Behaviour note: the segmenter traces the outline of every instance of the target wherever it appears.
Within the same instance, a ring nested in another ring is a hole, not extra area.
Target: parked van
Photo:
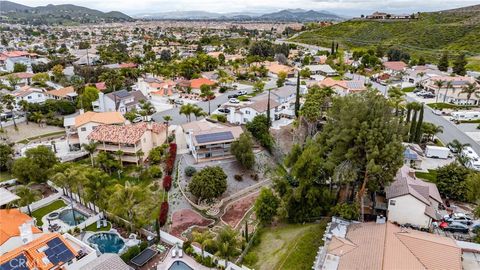
[[[480,118],[480,112],[476,111],[458,111],[456,112],[452,112],[451,114],[451,118],[449,118],[453,121],[460,121],[479,120]]]
[[[468,160],[466,162],[466,167],[479,171],[480,171],[480,158],[476,152],[470,147],[465,147],[462,151],[461,155],[464,157],[468,158]]]
[[[425,154],[427,157],[434,158],[446,159],[449,157],[450,153],[450,149],[446,147],[433,146],[429,145],[427,145],[425,150]]]

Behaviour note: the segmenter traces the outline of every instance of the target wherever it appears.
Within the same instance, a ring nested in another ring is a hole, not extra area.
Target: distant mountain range
[[[86,23],[113,22],[134,21],[131,17],[123,13],[117,11],[103,12],[79,6],[67,4],[61,5],[51,5],[35,7],[27,6],[9,1],[0,1],[0,22],[4,22],[26,24],[40,25],[45,24],[63,24]]]
[[[245,20],[268,21],[296,21],[300,22],[317,21],[340,21],[345,19],[342,17],[327,11],[320,11],[297,9],[288,9],[276,12],[264,14],[260,13],[250,12],[220,13],[207,12],[203,11],[182,11],[170,12],[150,13],[146,13],[134,15],[134,17],[139,19],[166,20]]]

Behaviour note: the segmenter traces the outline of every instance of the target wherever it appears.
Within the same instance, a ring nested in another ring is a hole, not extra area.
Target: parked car
[[[236,94],[230,94],[232,95],[228,95],[228,97],[229,99],[236,98],[240,95]]]
[[[453,218],[447,219],[447,222],[453,223],[451,222],[461,223],[467,225],[471,225],[473,223],[471,219],[467,217],[455,217],[457,218]]]
[[[444,231],[454,232],[467,233],[469,232],[469,227],[461,223],[455,222],[453,222],[448,225],[448,226],[444,228]]]
[[[474,223],[471,228],[472,232],[474,232],[478,234],[479,232],[480,234],[480,222],[476,223]]]
[[[183,105],[184,103],[184,101],[182,100],[177,99],[173,102],[178,105]]]
[[[231,103],[239,103],[239,100],[235,98],[230,98],[229,101]]]
[[[243,90],[239,91],[237,93],[238,96],[245,95],[247,94],[247,91]]]
[[[219,108],[218,111],[219,112],[228,114],[229,112],[230,114],[230,110],[227,108]]]
[[[135,123],[142,122],[143,121],[143,117],[141,116],[136,116],[138,117],[134,118],[132,122]]]
[[[431,93],[428,93],[421,96],[424,98],[434,98],[435,96],[435,95]]]

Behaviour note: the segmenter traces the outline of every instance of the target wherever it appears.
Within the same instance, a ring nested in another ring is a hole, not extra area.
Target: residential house
[[[21,72],[17,73],[13,73],[6,75],[0,77],[0,80],[3,84],[11,86],[9,81],[9,77],[12,76],[16,77],[18,80],[17,87],[19,87],[32,84],[31,83],[31,80],[34,75],[33,73],[24,72]]]
[[[312,76],[313,75],[322,75],[327,77],[331,77],[336,76],[338,75],[337,71],[333,69],[330,65],[326,64],[323,64],[319,65],[307,65],[302,68],[308,68],[310,71]]]
[[[423,151],[418,144],[408,143],[403,143],[404,147],[405,147],[404,156],[404,164],[412,168],[421,168],[423,153]]]
[[[126,121],[122,114],[119,112],[95,112],[89,111],[84,113],[82,109],[79,116],[64,119],[64,126],[66,130],[67,140],[70,150],[77,150],[81,149],[81,144],[89,144],[88,136],[97,126],[102,125],[124,125]]]
[[[438,97],[439,102],[445,102],[454,104],[459,105],[479,105],[479,97],[472,93],[469,100],[467,93],[461,93],[463,88],[467,86],[467,84],[475,84],[477,88],[477,91],[480,91],[480,86],[473,77],[461,76],[435,76],[425,81],[424,86],[425,90],[435,93]],[[443,86],[439,89],[437,85],[438,80],[443,82]]]
[[[172,80],[168,80],[164,81],[158,78],[146,77],[148,78],[139,78],[137,84],[136,83],[137,90],[141,91],[144,96],[151,100],[155,100],[161,98],[167,98],[173,95],[175,90],[176,83]]]
[[[441,71],[436,68],[431,66],[426,65],[424,66],[415,66],[410,69],[407,69],[407,73],[405,78],[403,79],[406,81],[412,84],[417,85],[423,84],[429,79],[433,77],[440,76],[445,76],[445,74]]]
[[[32,240],[36,239],[42,235],[42,231],[36,227],[34,219],[27,215],[23,213],[18,209],[0,209],[0,256],[4,254],[28,242],[26,240]],[[1,195],[6,195],[6,192],[2,192]],[[26,234],[28,231],[28,235]]]
[[[77,98],[78,94],[75,91],[72,85],[68,87],[60,88],[61,89],[51,90],[46,92],[47,99],[64,100],[73,101]]]
[[[401,227],[390,222],[382,223],[362,223],[347,221],[334,217],[327,229],[324,236],[325,242],[320,248],[312,269],[319,270],[390,270],[394,269],[409,270],[435,270],[439,269],[462,270],[462,249],[454,239],[439,235]]]
[[[134,110],[140,110],[140,102],[147,100],[141,91],[133,91],[122,90],[106,94],[99,92],[99,97],[96,101],[92,102],[93,110],[96,112],[108,112],[117,111],[124,114],[128,111]]]
[[[366,90],[367,88],[365,86],[363,81],[357,80],[336,80],[331,78],[327,78],[315,84],[317,84],[321,87],[331,87],[336,93],[337,94],[342,96],[353,93],[358,93]]]
[[[91,262],[97,258],[96,250],[69,234],[46,233],[35,239],[28,239],[28,233],[25,237],[25,243],[17,248],[6,253],[0,257],[0,269],[17,269],[46,270],[55,269],[78,270],[85,265]]]
[[[196,78],[198,79],[193,79],[188,82],[190,82],[190,86],[192,90],[199,92],[200,89],[202,85],[205,85],[212,86],[216,85],[216,82],[212,80],[205,78]]]
[[[402,61],[387,61],[383,63],[383,64],[385,71],[391,75],[399,74],[402,72],[406,71],[406,69],[408,66],[407,64]]]
[[[122,126],[118,125],[101,125],[96,127],[88,136],[88,140],[98,142],[97,151],[104,151],[109,152],[116,157],[117,150],[122,152],[120,159],[123,162],[136,163],[138,164],[145,161],[149,153],[153,148],[162,145],[166,140],[166,127],[165,125],[152,122],[149,123],[143,122]]]
[[[253,120],[255,116],[263,114],[266,115],[268,106],[268,94],[264,94],[260,95],[253,98],[248,102],[244,102],[240,105],[236,104],[230,104],[223,106],[230,110],[230,112],[227,116],[227,121],[230,123],[239,125],[241,124],[245,124]],[[272,121],[277,120],[276,114],[280,109],[280,103],[275,100],[278,98],[270,96],[270,116]]]
[[[17,104],[17,108],[19,108],[19,104],[22,100],[27,102],[30,103],[42,103],[46,101],[46,95],[44,91],[42,89],[31,87],[27,85],[22,87],[18,90],[16,90],[11,93],[15,98],[16,104]]]
[[[231,143],[237,139],[243,132],[242,128],[237,126],[230,127],[217,123],[213,123],[203,119],[201,120],[187,123],[182,125],[182,127],[186,140],[189,151],[197,162],[227,158],[232,156],[230,152]]]
[[[414,173],[415,172],[405,165],[397,172],[394,182],[389,185],[386,189],[386,198],[388,201],[387,217],[389,221],[404,224],[408,223],[423,228],[429,228],[434,220],[440,220],[442,216],[439,211],[439,207],[443,204],[439,191],[434,183],[426,182],[416,178]]]
[[[295,77],[295,69],[292,67],[286,65],[280,64],[276,62],[270,62],[265,65],[268,70],[270,76],[274,77],[278,77],[278,75],[282,72],[287,74],[287,78],[291,78]]]
[[[27,67],[27,71],[32,71],[31,65],[32,63],[30,58],[24,56],[21,56],[17,57],[7,57],[5,61],[5,68],[7,72],[13,72],[16,64],[21,64],[26,66]]]

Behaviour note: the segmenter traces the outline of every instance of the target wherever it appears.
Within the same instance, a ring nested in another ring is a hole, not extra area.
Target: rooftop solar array
[[[121,90],[116,92],[113,94],[120,98],[124,98],[130,96],[130,93],[128,91],[124,90]]]
[[[131,263],[132,263],[140,267],[144,265],[152,258],[157,254],[157,251],[148,248],[144,250],[139,254],[132,259],[131,258]]]
[[[233,140],[234,138],[232,132],[228,131],[224,132],[221,132],[208,134],[196,135],[195,137],[198,143],[206,143],[218,141]]]
[[[51,262],[55,265],[59,265],[61,262],[65,263],[71,260],[75,257],[74,255],[68,247],[59,238],[55,238],[46,243],[49,248],[45,251],[45,253],[50,261]]]
[[[27,259],[23,253],[16,257],[0,265],[0,270],[29,270],[28,266],[27,265]]]

